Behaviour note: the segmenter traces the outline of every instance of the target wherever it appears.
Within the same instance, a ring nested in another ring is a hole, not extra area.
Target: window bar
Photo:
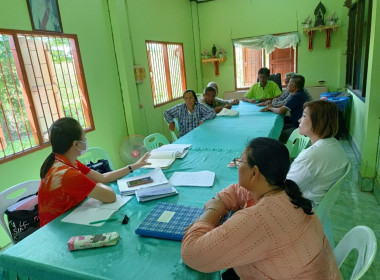
[[[58,57],[59,59],[63,82],[66,95],[67,98],[69,99],[69,98],[67,90],[66,82],[64,76],[62,64],[60,53],[59,51],[58,53]],[[72,118],[73,114],[71,107],[71,104],[70,101],[68,106],[70,111],[70,115]],[[57,76],[57,81],[60,92],[61,90],[61,84],[58,78],[58,73]],[[58,49],[57,39],[55,36],[55,43]],[[66,111],[65,114],[67,117]]]
[[[53,71],[49,62],[49,58],[47,54],[48,52],[52,58],[52,55],[50,41],[49,37],[45,37],[46,39],[46,45],[42,37],[42,45],[44,50],[44,54],[47,68],[49,73],[49,77],[51,88],[52,94],[57,112],[58,114],[58,118],[60,118],[60,111],[59,109],[60,105],[57,99],[56,92],[55,94],[54,87],[54,81],[52,77]],[[51,111],[52,120],[53,122],[56,120],[53,115],[53,112]],[[52,61],[53,67],[54,65],[54,61]],[[48,43],[48,47],[47,45]]]
[[[160,43],[159,56],[157,52],[157,56],[159,60],[159,67],[158,71],[160,75],[161,80],[160,87],[160,91],[163,92],[164,92],[165,88],[165,84],[166,86],[167,84],[166,75],[166,71],[164,59],[164,44],[161,44]],[[169,97],[168,93],[167,95],[161,95],[161,103],[163,103],[171,100]],[[166,87],[167,90],[167,86]]]
[[[45,90],[46,98],[49,109],[49,111],[44,114],[45,123],[47,124],[47,128],[48,130],[49,126],[47,123],[46,118],[46,114],[50,114],[51,119],[54,120],[52,113],[52,106],[51,106],[47,87],[45,83],[44,74],[42,67],[42,64],[38,50],[38,47],[36,43],[36,38],[34,35],[33,37],[33,42],[36,53],[36,55],[38,63],[41,76],[42,85]],[[41,44],[44,50],[43,44],[44,45],[42,38],[42,37],[36,37],[38,38],[41,40]],[[37,88],[39,89],[39,86],[37,83]],[[40,95],[40,90],[37,91]],[[37,82],[37,78],[39,77],[35,77]],[[47,60],[46,63],[48,63]],[[45,57],[46,59],[46,54]]]
[[[160,47],[156,44],[152,44],[153,52],[152,51],[154,59],[153,60],[153,70],[152,72],[154,77],[156,81],[156,100],[157,104],[159,104],[163,102],[163,96],[161,95],[162,83],[162,72],[160,68],[160,61],[158,53],[159,52],[158,47]]]
[[[152,50],[153,58],[153,71],[152,71],[154,79],[156,80],[156,100],[157,104],[159,104],[163,102],[161,92],[161,82],[162,84],[161,77],[162,74],[159,67],[160,63],[159,62],[158,50],[159,52],[157,44],[152,44],[152,46],[153,52]]]
[[[29,143],[29,144],[32,148],[32,143],[30,137],[30,131],[29,131],[27,123],[23,109],[22,103],[19,97],[19,93],[18,95],[19,90],[21,91],[18,86],[12,70],[11,71],[12,79],[15,86],[17,92],[16,94],[20,109],[21,109],[21,114],[24,126],[28,137]],[[8,52],[5,46],[5,44],[3,43],[6,51],[7,56],[10,68],[11,69],[12,69],[10,61],[10,57]],[[16,65],[16,60],[14,57],[14,62]],[[3,41],[4,42],[4,37],[2,34],[3,40]],[[2,71],[3,73],[3,70]],[[6,82],[5,83],[6,85]]]
[[[163,51],[164,61],[166,77],[166,81],[168,93],[168,99],[170,100],[174,99],[172,97],[172,92],[170,72],[169,63],[167,47],[167,44],[163,44]]]
[[[74,51],[72,48],[70,43],[68,42],[67,41],[67,45],[70,49],[72,64],[73,74],[74,84],[73,88],[76,88],[77,94],[78,92],[79,102],[79,110],[82,115],[84,123],[83,124],[84,128],[87,128],[86,115],[83,105],[82,101],[81,103],[82,98],[81,91],[79,86],[79,82],[77,78],[79,76],[75,65],[75,61],[76,57],[74,55]],[[78,121],[81,122],[81,121],[78,113]],[[67,61],[66,51],[65,53],[66,61]],[[65,39],[70,40],[72,39],[67,39],[67,38]]]
[[[180,64],[181,70],[182,86],[182,92],[184,92],[186,88],[186,82],[185,67],[184,56],[183,47],[184,46],[180,45]]]
[[[75,109],[76,115],[76,117],[78,121],[79,123],[80,121],[78,110],[78,105],[76,101],[76,99],[74,87],[72,81],[72,79],[70,73],[67,57],[66,52],[64,49],[64,57],[65,61],[64,65],[66,66],[68,79],[70,83],[71,92],[72,92],[73,99],[72,99],[74,104],[73,105]],[[61,40],[61,42],[65,49],[65,46],[63,39],[65,38],[59,37]]]
[[[149,68],[149,73],[151,84],[153,97],[154,105],[156,105],[156,98],[155,85],[152,70],[152,57],[150,43],[147,43],[148,60]]]
[[[41,96],[38,84],[36,73],[32,59],[31,52],[27,37],[23,35],[24,36],[27,47],[28,52],[32,70],[33,73],[33,77],[36,85],[38,96],[39,101],[41,106],[42,117],[38,116],[39,119],[43,119],[43,120],[45,123],[46,127],[48,127],[48,125],[46,121],[46,116],[43,104],[41,98]],[[24,63],[25,65],[27,64],[25,63]],[[34,42],[34,37],[33,40]],[[33,101],[33,96],[32,99]],[[30,78],[29,76],[28,78]]]
[[[21,74],[19,78],[23,86],[25,92],[27,105],[29,108],[32,120],[30,120],[31,126],[35,128],[35,131],[32,130],[33,139],[37,139],[39,145],[44,142],[40,132],[40,127],[36,110],[36,107],[33,101],[30,84],[29,82],[29,78],[27,74],[23,56],[22,55],[21,47],[20,42],[18,36],[23,36],[18,34],[17,34],[11,37],[12,43],[16,52],[16,56],[14,56],[15,62],[17,61],[18,69],[20,69]]]
[[[81,102],[80,103],[82,110],[84,120],[85,124],[85,128],[89,128],[93,126],[93,121],[92,114],[90,108],[90,104],[88,96],[83,93],[88,91],[87,90],[84,78],[84,70],[82,66],[79,62],[80,62],[80,50],[76,45],[77,41],[75,39],[69,38],[69,43],[72,57],[73,61],[73,65],[75,76],[76,81],[79,93]]]
[[[57,100],[56,98],[56,94],[54,93],[55,98],[58,102],[59,105],[59,101],[61,102],[60,106],[64,114],[63,116],[59,115],[59,118],[61,118],[65,116],[65,114],[63,106],[63,98],[62,93],[59,86],[58,76],[58,72],[56,66],[56,62],[55,64],[53,60],[53,69],[51,69],[54,74],[56,81],[55,81],[57,89],[58,95],[59,93],[60,100]],[[49,51],[51,55],[52,53],[52,49],[51,41],[54,40],[50,37],[48,37]],[[58,112],[60,112],[59,109]],[[57,108],[58,110],[58,105]]]
[[[13,153],[13,154],[15,153],[14,144],[12,140],[12,138],[11,134],[9,130],[9,127],[8,122],[6,117],[5,112],[2,101],[0,98],[0,106],[4,120],[7,133],[10,140],[10,143],[12,147]],[[1,70],[3,77],[5,83],[5,81],[4,74],[2,65],[0,64]],[[5,148],[4,151],[4,156],[6,156],[5,153]]]
[[[11,98],[11,94],[10,94],[7,82],[5,79],[5,75],[4,70],[1,64],[0,63],[1,70],[7,95],[11,113],[16,127],[17,133],[22,150],[23,152],[24,148],[22,141],[22,138],[20,132],[19,126],[15,113],[14,107]],[[9,53],[5,45],[4,46],[9,68],[12,73],[12,66],[10,58]],[[9,130],[8,123],[7,126],[7,130],[10,141],[12,144],[13,155],[15,153],[14,144],[15,139],[12,139],[12,136]],[[7,123],[5,114],[3,106],[2,108],[4,117],[4,121]],[[15,84],[17,90],[17,84]]]

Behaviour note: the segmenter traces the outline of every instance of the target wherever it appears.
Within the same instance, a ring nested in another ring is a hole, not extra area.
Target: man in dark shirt
[[[304,90],[305,78],[301,75],[296,74],[292,76],[288,85],[288,89],[291,93],[291,96],[283,106],[278,108],[268,105],[260,111],[271,111],[278,114],[284,114],[289,111],[291,115],[284,118],[284,126],[279,139],[282,143],[286,143],[290,135],[294,129],[298,128],[299,122],[297,121],[301,118],[303,111],[303,106],[305,102],[310,101],[310,96]]]

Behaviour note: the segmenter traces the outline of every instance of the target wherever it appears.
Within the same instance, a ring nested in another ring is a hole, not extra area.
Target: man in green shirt
[[[270,71],[269,69],[264,67],[264,68],[259,69],[258,74],[259,82],[253,85],[249,90],[243,97],[242,100],[246,102],[255,103],[259,101],[263,102],[264,101],[270,100],[282,94],[282,91],[275,82],[267,80],[269,79]]]

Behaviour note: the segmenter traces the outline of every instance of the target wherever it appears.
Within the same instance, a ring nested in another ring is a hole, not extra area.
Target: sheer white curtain
[[[285,34],[277,35],[266,35],[255,37],[239,39],[233,40],[233,44],[236,46],[243,46],[252,49],[258,50],[265,49],[267,55],[275,50],[275,48],[279,48],[279,49],[292,47],[295,49],[300,40],[298,32],[294,32]]]

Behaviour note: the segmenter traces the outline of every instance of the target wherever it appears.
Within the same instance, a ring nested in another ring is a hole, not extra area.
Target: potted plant
[[[312,25],[312,20],[310,16],[310,15],[306,17],[303,22],[300,23],[302,24],[304,28],[310,28]]]
[[[337,22],[339,18],[338,17],[334,11],[331,15],[326,18],[326,25],[333,26],[331,25],[336,25]]]
[[[206,59],[210,58],[210,53],[207,49],[203,49],[202,54],[201,52],[202,59]]]
[[[220,46],[217,52],[218,57],[221,58],[225,57],[227,52],[226,51],[225,49]]]

